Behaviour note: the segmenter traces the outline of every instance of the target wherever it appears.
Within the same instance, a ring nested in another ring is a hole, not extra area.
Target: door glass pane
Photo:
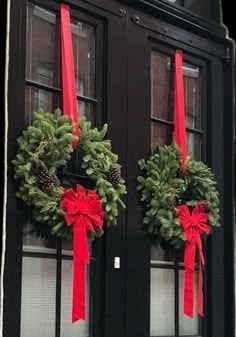
[[[62,268],[61,291],[61,337],[77,337],[75,336],[84,337],[89,337],[89,311],[90,307],[89,296],[90,291],[89,286],[89,268],[87,267],[86,298],[86,320],[84,321],[80,320],[72,324],[71,322],[72,302],[72,281],[73,261],[67,260],[62,260]]]
[[[173,121],[174,103],[174,68],[173,59],[166,55],[153,51],[151,55],[151,116],[154,117],[169,121]],[[191,64],[183,62],[184,85],[185,101],[186,125],[187,127],[201,129],[201,75],[200,68]]]
[[[150,322],[150,336],[174,336],[174,271],[172,270],[151,268],[151,292],[150,296],[151,300],[150,306],[150,315],[151,313]]]
[[[166,265],[166,262],[173,264],[174,260],[174,249],[163,249],[159,246],[156,245],[151,247],[151,262],[154,263],[160,263],[164,262]]]
[[[41,8],[32,4],[28,4],[27,19],[26,64],[26,78],[46,85],[57,86],[59,85],[59,71],[58,67],[59,63],[58,59],[60,54],[59,52],[59,47],[58,43],[59,39],[58,33],[56,29],[56,15],[49,11]]]
[[[56,108],[60,108],[60,100],[59,95],[54,93],[50,92],[40,89],[28,86],[26,86],[25,95],[25,115],[26,119],[25,120],[27,124],[31,124],[32,122],[32,116],[33,112],[39,110],[40,108],[44,110],[46,112],[53,112]]]
[[[200,70],[199,68],[188,63],[184,63],[183,66],[184,82],[185,102],[186,124],[187,127],[195,129],[201,129],[201,86],[200,88],[201,83]]]
[[[72,37],[73,49],[74,55],[74,59],[76,78],[76,83],[77,93],[84,96],[95,97],[95,30],[93,27],[83,23],[73,20],[71,21]]]
[[[173,71],[169,69],[171,69],[171,61],[170,57],[155,51],[153,51],[151,55],[151,113],[152,117],[160,118],[164,120],[173,121]]]
[[[184,291],[183,293],[184,287],[184,271],[179,271],[179,326],[180,336],[199,336],[200,331],[199,326],[199,317],[197,313],[197,286],[198,274],[199,273],[195,272],[194,283],[194,314],[193,318],[190,318],[183,313],[183,299]]]
[[[187,133],[187,137],[188,153],[191,154],[195,161],[196,160],[200,160],[201,158],[201,136],[191,133]]]
[[[21,310],[21,337],[55,337],[55,329],[56,287],[56,260],[52,259],[23,257],[22,276],[22,287]],[[14,317],[13,319],[13,325],[14,323]]]
[[[172,128],[164,126],[161,125],[154,122],[152,122],[151,125],[151,144],[152,150],[155,150],[156,147],[159,146],[163,144],[167,144],[168,145],[172,143],[173,137],[173,133]]]
[[[30,214],[29,208],[28,210],[29,214],[24,225],[23,240],[23,251],[38,252],[51,253],[55,253],[56,247],[56,237],[50,234],[50,229],[48,225],[44,224],[46,225],[35,223]]]
[[[81,101],[76,102],[80,105],[78,107],[79,109],[79,113],[80,117],[85,116],[94,126],[95,124],[95,106],[92,104],[91,104]]]

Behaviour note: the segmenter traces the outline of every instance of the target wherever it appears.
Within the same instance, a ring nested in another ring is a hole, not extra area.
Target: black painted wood
[[[208,9],[209,3],[203,2],[207,5],[205,9],[205,13],[209,12],[210,16],[209,18],[207,14],[201,16],[195,15],[181,7],[173,6],[173,5],[161,0],[120,0],[120,2],[132,7],[156,18],[157,19],[163,19],[164,21],[172,23],[178,26],[183,28],[187,31],[191,31],[195,32],[199,35],[204,36],[208,38],[219,39],[225,38],[226,34],[226,30],[220,21],[219,14],[220,8],[215,9],[218,5],[215,0],[212,0],[210,12],[210,14]]]
[[[147,337],[151,334],[149,333],[150,319],[150,244],[145,232],[142,230],[141,211],[138,192],[136,190],[137,183],[136,178],[139,173],[138,160],[146,156],[150,149],[151,134],[150,126],[151,122],[150,117],[151,113],[150,88],[150,57],[149,48],[146,31],[129,21],[128,52],[128,111],[127,168],[128,207],[127,214],[127,296],[126,307],[127,311],[126,322],[126,336]]]
[[[14,159],[16,152],[16,146],[15,139],[19,136],[24,125],[24,96],[19,94],[24,86],[25,43],[25,40],[18,36],[25,36],[26,32],[25,22],[26,16],[26,1],[21,1],[13,0],[10,5],[14,8],[10,15],[10,42],[9,85],[8,108],[9,113],[8,120],[9,125],[8,132],[8,147],[7,156],[8,154],[7,205],[6,242],[6,250],[4,276],[4,300],[3,323],[3,333],[4,337],[19,336],[20,330],[21,284],[21,257],[22,235],[22,226],[24,218],[24,204],[15,198],[16,187],[12,177],[14,172],[10,161]],[[11,318],[14,317],[14,325]]]
[[[106,91],[107,95],[106,120],[109,126],[108,133],[108,137],[112,139],[113,151],[119,155],[119,161],[122,166],[122,175],[126,180],[127,174],[127,160],[126,156],[127,140],[127,46],[127,17],[109,16],[107,24],[107,44],[106,59],[107,63],[106,70]],[[103,312],[104,318],[104,336],[111,337],[116,337],[125,336],[126,314],[126,306],[125,302],[126,296],[126,258],[127,254],[126,247],[126,210],[120,208],[119,220],[117,226],[106,227],[106,254],[104,258],[106,265],[105,286],[105,311]],[[120,257],[120,269],[114,269],[114,257]]]

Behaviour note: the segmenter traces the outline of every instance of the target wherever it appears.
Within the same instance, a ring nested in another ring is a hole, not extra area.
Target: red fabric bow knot
[[[202,273],[202,267],[205,263],[202,249],[201,234],[209,234],[210,228],[207,224],[208,216],[202,204],[200,203],[196,205],[191,214],[187,205],[182,205],[178,207],[178,217],[181,225],[184,231],[186,239],[184,260],[185,268],[184,293],[184,313],[189,316],[193,318],[193,293],[194,271],[194,266],[196,251],[196,247],[198,248],[199,256],[200,256],[199,263],[199,270],[198,293],[198,311],[201,316],[203,316],[203,297],[202,288],[203,284]]]
[[[66,214],[64,216],[67,225],[71,225],[74,224],[73,233],[74,268],[73,277],[73,298],[72,321],[73,323],[79,319],[85,319],[85,266],[89,261],[89,251],[86,232],[89,231],[94,232],[94,226],[102,229],[103,223],[103,219],[105,212],[103,211],[101,202],[97,194],[92,191],[86,191],[83,186],[77,184],[76,189],[76,193],[73,189],[69,189],[64,192],[62,198],[61,208],[65,210]]]

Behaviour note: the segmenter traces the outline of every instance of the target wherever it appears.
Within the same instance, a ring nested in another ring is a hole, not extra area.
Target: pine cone
[[[121,170],[119,166],[114,166],[110,168],[107,174],[108,179],[110,183],[114,184],[114,185],[119,183],[121,178]]]
[[[202,204],[206,212],[209,212],[211,208],[211,204],[208,200],[204,200],[203,202],[202,200]]]
[[[49,175],[47,170],[43,169],[41,170],[40,171],[38,177],[38,185],[41,190],[47,190],[53,188],[55,186],[55,182],[53,178]]]

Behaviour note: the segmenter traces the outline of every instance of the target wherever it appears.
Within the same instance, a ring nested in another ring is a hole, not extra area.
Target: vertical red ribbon
[[[175,101],[174,122],[175,126],[174,133],[174,138],[175,142],[180,149],[181,153],[182,169],[186,170],[187,147],[185,117],[185,101],[184,94],[183,71],[183,54],[182,50],[176,50],[175,55],[175,76],[174,80],[175,94]],[[187,239],[185,246],[185,255],[184,262],[185,266],[184,287],[184,314],[193,317],[193,299],[194,277],[194,267],[195,249],[195,244],[197,244],[201,256],[203,256],[201,252],[202,252],[200,235],[198,235],[198,239],[196,243],[193,243],[191,238],[190,243]],[[203,317],[203,287],[202,268],[204,264],[204,259],[202,258],[199,262],[199,271],[198,286],[197,303],[198,313]],[[194,223],[191,225],[195,226],[198,225]],[[190,259],[191,263],[189,264]]]
[[[78,125],[79,121],[79,111],[77,111],[76,86],[74,64],[73,50],[71,28],[69,5],[61,4],[60,13],[61,44],[62,86],[63,110],[63,114],[71,116],[72,122],[76,124],[73,133],[75,136],[79,136],[79,129]],[[74,257],[73,278],[73,294],[72,317],[72,323],[79,319],[85,319],[85,263],[78,258],[79,253],[78,250],[78,233],[79,227],[75,225],[73,237],[73,253]],[[78,142],[74,140],[72,143],[73,148],[77,148]],[[75,269],[75,263],[77,267]]]
[[[62,85],[63,107],[63,113],[66,115],[70,115],[73,123],[77,123],[74,130],[74,136],[79,136],[79,130],[78,126],[79,122],[79,113],[77,104],[76,93],[76,86],[74,65],[73,48],[72,41],[71,26],[70,17],[69,6],[61,3],[61,51],[62,73]],[[74,141],[72,145],[75,149],[78,143]]]
[[[175,90],[175,105],[174,122],[175,126],[174,133],[174,138],[175,142],[179,147],[181,151],[181,156],[183,167],[185,167],[185,163],[187,156],[187,144],[186,140],[185,121],[185,108],[184,95],[183,72],[182,61],[183,55],[182,50],[176,50],[175,55],[175,78],[174,82]]]

